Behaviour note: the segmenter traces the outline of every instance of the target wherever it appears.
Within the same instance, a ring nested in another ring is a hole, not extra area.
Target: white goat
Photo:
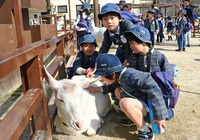
[[[111,101],[109,95],[105,95],[101,93],[91,94],[86,90],[84,88],[88,87],[91,84],[95,86],[101,86],[101,82],[99,82],[97,78],[95,79],[87,78],[84,76],[75,76],[71,79],[64,79],[59,81],[55,80],[45,69],[48,78],[48,82],[51,88],[55,94],[55,100],[57,108],[57,115],[54,123],[56,127],[56,131],[71,135],[78,135],[85,132],[90,136],[95,135],[97,131],[102,125],[104,121],[103,121],[102,117],[104,117],[108,112],[111,108]]]

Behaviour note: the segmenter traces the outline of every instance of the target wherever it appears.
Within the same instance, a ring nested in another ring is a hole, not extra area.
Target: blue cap
[[[150,13],[155,14],[155,10],[154,9],[150,9],[147,13]]]
[[[120,61],[118,57],[112,54],[104,54],[100,56],[97,60],[97,68],[94,74],[100,76],[108,76],[114,73],[122,71],[124,68],[124,67]]]
[[[102,7],[101,10],[101,11],[98,15],[99,20],[102,20],[102,16],[110,12],[113,12],[119,14],[120,19],[121,17],[121,12],[119,8],[116,4],[112,3],[108,3]]]
[[[182,14],[186,15],[186,10],[184,9],[180,9],[182,10],[179,10],[178,14]]]
[[[120,0],[119,3],[120,4],[124,4],[125,6],[126,2],[125,0]]]
[[[85,3],[81,6],[81,10],[91,9],[91,5],[89,3]]]
[[[89,34],[85,35],[84,35],[82,39],[82,40],[79,45],[81,46],[82,44],[87,43],[92,43],[96,45],[94,46],[98,46],[96,40],[96,39],[93,35]]]
[[[168,16],[167,19],[170,20],[172,19],[171,16]]]
[[[130,35],[130,33],[134,35],[140,40],[143,42],[145,42],[151,44],[151,39],[150,41],[151,37],[150,34],[148,30],[148,29],[143,26],[135,26],[129,31],[124,32],[124,36],[127,37],[125,36]]]

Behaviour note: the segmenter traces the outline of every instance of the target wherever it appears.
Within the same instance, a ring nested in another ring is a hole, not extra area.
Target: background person
[[[177,34],[176,32],[177,37],[178,49],[174,50],[177,51],[185,51],[186,45],[186,31],[184,29],[185,25],[186,27],[187,21],[187,20],[185,16],[186,15],[186,11],[183,9],[182,9],[178,12],[179,16],[179,22],[177,26]]]
[[[194,26],[194,23],[196,19],[194,19],[193,14],[194,10],[193,9],[190,5],[190,0],[184,0],[183,4],[183,8],[186,10],[186,18],[188,18],[188,21],[192,23]],[[186,32],[186,43],[187,47],[190,47],[191,45],[191,29],[190,31]]]
[[[159,31],[159,27],[158,20],[154,17],[155,13],[156,12],[152,9],[150,9],[147,13],[147,17],[144,21],[144,27],[145,27],[149,30],[151,37],[151,42],[153,48],[154,46],[155,35],[157,35]]]
[[[91,16],[91,5],[88,3],[83,3],[79,12],[79,14],[77,18],[76,23],[72,26],[76,26],[74,27],[79,28],[76,30],[77,34],[77,47],[79,51],[80,49],[80,42],[82,42],[82,39],[84,35],[89,34],[93,34],[93,31],[95,27],[94,20]],[[78,23],[84,20],[86,23],[88,28],[86,33],[82,34],[79,34],[79,30],[78,29],[81,28],[76,25],[80,24]]]

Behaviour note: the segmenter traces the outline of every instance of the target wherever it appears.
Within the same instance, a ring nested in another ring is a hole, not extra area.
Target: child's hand
[[[88,68],[87,70],[86,68],[86,74],[87,74],[94,71],[93,70],[92,68]]]
[[[94,72],[90,72],[85,76],[89,78],[90,78],[94,77]]]
[[[129,64],[127,60],[126,59],[123,63],[124,66],[127,67],[129,66]]]
[[[92,69],[90,68],[86,69],[88,70],[86,77],[90,78],[94,77],[94,72],[96,72]]]
[[[94,77],[94,73],[96,70],[96,65],[94,69],[90,68],[87,69],[88,73],[85,74],[87,74],[86,77],[90,78]]]
[[[101,92],[101,87],[95,87],[89,86],[88,88],[84,88],[90,92],[90,93],[95,94],[99,92]]]

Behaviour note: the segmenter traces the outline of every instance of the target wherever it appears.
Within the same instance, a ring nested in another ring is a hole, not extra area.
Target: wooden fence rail
[[[38,138],[48,140],[52,139],[52,119],[52,109],[50,113],[49,111],[47,98],[43,88],[43,77],[44,79],[43,70],[43,66],[45,63],[44,56],[44,52],[46,53],[51,48],[55,54],[55,55],[48,65],[47,69],[54,77],[58,71],[59,73],[59,78],[66,78],[65,69],[65,56],[69,54],[64,54],[64,47],[68,47],[66,42],[74,42],[74,31],[68,31],[64,33],[50,39],[46,40],[42,40],[34,43],[28,46],[25,46],[1,55],[0,56],[0,78],[4,77],[13,71],[20,68],[22,84],[23,91],[24,95],[20,99],[8,113],[0,122],[0,133],[1,131],[0,140],[15,140],[19,138],[31,119],[31,129],[33,132],[31,135],[32,139]],[[56,113],[54,108],[53,113]],[[53,55],[50,54],[48,57]]]

